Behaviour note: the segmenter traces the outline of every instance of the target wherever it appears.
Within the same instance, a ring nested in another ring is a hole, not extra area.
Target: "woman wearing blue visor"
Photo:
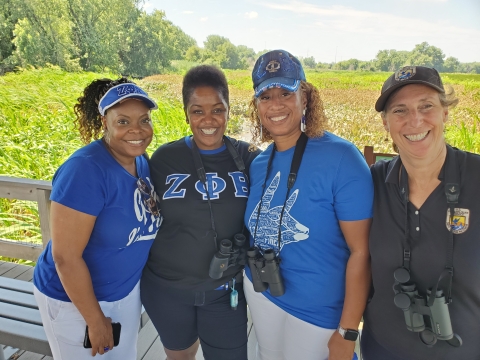
[[[139,280],[161,220],[146,158],[142,156],[152,139],[153,131],[150,112],[158,106],[141,88],[122,77],[117,80],[104,79],[96,80],[87,86],[75,106],[76,122],[82,139],[87,145],[78,150],[63,163],[54,175],[51,197],[51,224],[52,238],[38,260],[34,274],[35,296],[38,303],[45,331],[55,360],[82,360],[91,358],[136,360],[136,349],[141,310]]]
[[[363,156],[354,145],[325,130],[327,122],[318,90],[307,81],[300,62],[285,50],[275,50],[262,55],[256,62],[252,75],[255,93],[251,103],[251,119],[256,140],[274,142],[253,161],[250,169],[251,186],[245,218],[251,237],[244,287],[258,341],[257,359],[316,360],[351,360],[354,356],[355,341],[358,335],[358,327],[367,299],[370,282],[370,272],[368,248],[368,235],[372,214],[373,189],[371,176]]]

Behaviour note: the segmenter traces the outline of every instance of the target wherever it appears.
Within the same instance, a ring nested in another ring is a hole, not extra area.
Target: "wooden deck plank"
[[[21,350],[16,353],[16,357],[13,357],[17,360],[42,360],[44,356],[44,355],[33,353],[28,352]]]
[[[4,263],[0,264],[0,276],[1,276],[5,273],[17,266],[18,264],[7,262],[2,262]]]
[[[144,357],[140,360],[162,360],[166,358],[166,356],[163,345],[162,344],[159,337],[157,337],[157,338],[152,345],[148,350]],[[136,358],[139,360],[141,359]]]
[[[15,348],[9,347],[11,346],[6,346],[0,345],[0,349],[2,346],[3,348],[5,359],[10,359],[11,356],[20,351],[21,350],[19,350]]]
[[[137,344],[137,360],[141,360],[146,354],[149,350],[154,342],[158,338],[158,334],[152,322],[148,321],[144,327],[140,330],[139,337]]]
[[[30,266],[22,265],[18,265],[1,275],[4,277],[11,278],[15,279],[16,278],[24,273],[29,270]]]
[[[19,280],[20,280],[32,282],[33,276],[34,267],[29,266],[25,265],[20,265],[23,266],[24,266],[28,268],[25,272],[15,278]]]

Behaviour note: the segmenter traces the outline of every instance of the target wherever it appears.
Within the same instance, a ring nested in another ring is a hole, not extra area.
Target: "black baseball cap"
[[[253,87],[255,91],[255,97],[257,97],[266,90],[275,87],[282,88],[293,92],[298,90],[301,81],[306,81],[304,70],[299,60],[288,52],[283,50],[273,50],[262,55],[257,59],[252,72]]]
[[[387,101],[393,91],[403,86],[411,84],[423,84],[433,88],[441,93],[445,93],[442,81],[438,72],[436,69],[422,66],[406,66],[398,70],[387,79],[383,84],[380,97],[377,100],[375,106],[376,111],[380,112],[383,111]]]

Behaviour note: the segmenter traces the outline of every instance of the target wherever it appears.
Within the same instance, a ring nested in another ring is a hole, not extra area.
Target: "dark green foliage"
[[[31,65],[37,67],[55,65],[69,71],[111,71],[141,77],[161,72],[170,65],[170,61],[183,58],[188,48],[195,44],[194,40],[165,18],[165,12],[155,11],[150,15],[140,8],[144,0],[0,0],[0,73],[13,70],[16,66],[25,67]]]

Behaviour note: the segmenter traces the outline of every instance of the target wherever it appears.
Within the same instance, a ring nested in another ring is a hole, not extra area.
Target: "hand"
[[[352,360],[354,352],[355,346],[355,342],[343,339],[343,337],[336,331],[335,331],[328,342],[329,354],[328,360]]]
[[[111,322],[111,318],[108,318],[104,316],[96,322],[92,324],[88,324],[88,332],[90,340],[92,347],[92,356],[94,356],[98,353],[102,355],[110,350],[112,350],[114,346],[113,333]],[[107,346],[109,350],[105,350]]]

